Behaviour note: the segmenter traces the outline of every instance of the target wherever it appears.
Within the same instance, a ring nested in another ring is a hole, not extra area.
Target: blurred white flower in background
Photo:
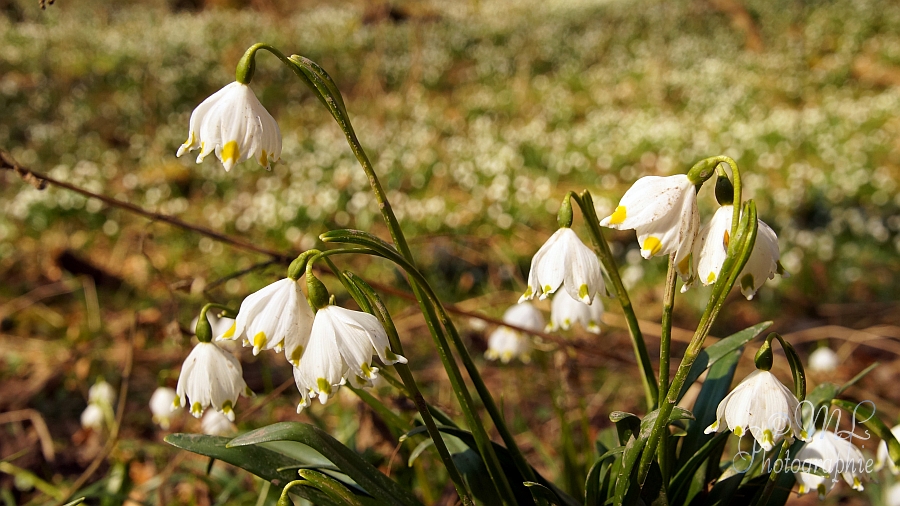
[[[900,483],[895,483],[887,488],[884,493],[884,500],[885,506],[900,506]]]
[[[327,306],[317,311],[312,326],[308,347],[299,365],[293,369],[295,382],[302,397],[297,409],[298,413],[311,404],[311,399],[317,397],[322,404],[342,385],[349,379],[357,386],[370,386],[377,376],[378,368],[372,366],[372,355],[377,355],[384,364],[407,363],[406,358],[393,353],[386,333],[380,321],[373,315],[336,306]]]
[[[87,429],[89,428],[98,431],[102,430],[105,422],[105,417],[104,410],[98,405],[94,403],[89,403],[85,410],[82,413],[80,417],[80,422],[83,428]]]
[[[526,290],[518,302],[530,300],[537,295],[543,300],[563,286],[571,297],[590,305],[596,294],[606,292],[599,261],[595,253],[585,245],[572,229],[564,227],[556,231],[541,247],[532,259]]]
[[[813,351],[808,358],[808,370],[816,372],[821,372],[825,373],[834,371],[839,366],[839,359],[837,354],[827,346],[825,347],[821,347]]]
[[[252,158],[257,160],[261,166],[269,169],[271,163],[279,160],[282,149],[281,134],[277,123],[259,101],[248,85],[233,81],[209,97],[196,107],[190,118],[188,139],[178,148],[177,155],[200,148],[197,163],[201,163],[205,157],[214,152],[228,172],[235,164]]]
[[[88,394],[89,403],[101,405],[105,405],[110,407],[114,404],[116,397],[116,393],[113,387],[103,379],[99,379],[94,385],[90,387]]]
[[[889,471],[894,475],[900,474],[900,468],[890,458],[887,445],[883,440],[879,444],[876,455],[876,459],[874,469],[879,472],[887,463]],[[897,438],[900,439],[900,425],[896,425],[891,430],[892,434]]]
[[[210,410],[205,414],[201,420],[201,431],[205,434],[213,436],[228,436],[238,432],[231,420],[219,412]]]
[[[238,360],[233,356],[212,343],[199,342],[194,348],[183,363],[176,388],[176,396],[171,408],[188,407],[192,415],[199,418],[210,405],[217,411],[221,411],[230,420],[234,419],[234,406],[240,394],[248,397],[253,395],[242,378],[242,369]]]
[[[516,358],[529,363],[532,349],[531,337],[518,330],[501,325],[491,333],[488,339],[488,348],[485,353],[485,357],[490,360],[500,360],[505,364]],[[534,332],[541,332],[545,326],[545,320],[541,311],[528,302],[521,302],[512,306],[505,311],[501,321]]]
[[[165,431],[169,428],[173,410],[173,405],[177,395],[174,389],[166,387],[159,387],[152,393],[149,403],[153,422],[159,424]]]
[[[798,460],[812,464],[824,470],[830,474],[830,478],[802,472],[794,473],[798,483],[798,494],[801,495],[816,490],[820,499],[823,499],[838,481],[839,474],[854,490],[863,491],[862,479],[867,477],[866,467],[867,463],[861,451],[849,441],[830,431],[818,431],[811,436],[811,440],[800,449],[796,456]]]
[[[581,324],[588,332],[599,334],[600,330],[599,322],[600,322],[604,311],[603,302],[597,297],[592,304],[588,305],[572,298],[564,290],[553,296],[550,321],[545,330],[549,332],[559,329],[568,330],[576,323]]]

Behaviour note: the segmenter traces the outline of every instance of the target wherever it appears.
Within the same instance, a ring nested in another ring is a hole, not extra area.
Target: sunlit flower
[[[105,405],[111,407],[115,401],[116,393],[113,387],[104,380],[100,379],[92,386],[90,388],[88,393],[89,403],[101,405]]]
[[[294,379],[302,398],[298,412],[309,405],[312,399],[317,397],[322,404],[342,385],[349,379],[357,386],[369,386],[377,376],[378,368],[372,366],[372,356],[377,355],[384,364],[407,363],[407,359],[392,352],[385,330],[376,317],[367,313],[345,309],[337,306],[327,306],[317,311],[312,326],[308,347],[298,367],[294,367]]]
[[[528,278],[528,286],[518,302],[532,299],[535,295],[539,295],[541,299],[545,299],[562,285],[571,297],[590,304],[596,294],[606,291],[599,262],[595,253],[582,242],[574,231],[564,226],[558,230],[547,240],[533,257]]]
[[[874,469],[879,472],[885,465],[886,462],[889,470],[892,474],[896,475],[900,474],[900,468],[891,459],[888,452],[887,444],[882,440],[879,444],[876,455],[876,459]],[[892,434],[897,438],[900,439],[900,424],[891,429]]]
[[[734,207],[730,205],[724,205],[719,207],[710,222],[702,228],[693,249],[696,277],[705,285],[713,284],[718,277],[726,256],[729,241]],[[778,262],[780,255],[777,237],[773,230],[759,219],[757,237],[749,259],[738,277],[742,292],[746,298],[751,299],[766,280],[774,278],[775,273],[783,272]],[[681,291],[686,291],[690,285],[686,283]]]
[[[579,323],[589,332],[599,334],[601,329],[599,325],[604,309],[602,301],[597,297],[590,306],[570,297],[567,292],[563,291],[554,295],[551,306],[551,313],[550,322],[547,326],[546,331],[554,331],[558,329],[569,330],[575,323]]]
[[[866,467],[867,463],[861,451],[848,440],[830,431],[818,431],[811,436],[811,440],[800,449],[796,456],[797,460],[814,465],[822,469],[830,474],[830,478],[802,472],[794,473],[799,486],[798,493],[803,494],[816,490],[820,499],[824,499],[825,495],[832,489],[840,476],[854,489],[859,491],[863,491],[862,479],[867,477]]]
[[[799,420],[800,415],[799,402],[792,392],[785,386],[769,371],[756,370],[746,378],[719,403],[716,412],[716,421],[704,430],[706,434],[728,429],[740,438],[749,431],[762,448],[769,452],[784,436],[790,442],[795,436],[805,441],[808,438]]]
[[[164,387],[159,387],[152,393],[149,403],[153,422],[161,426],[162,429],[167,430],[169,427],[173,411],[172,407],[177,396],[175,389]]]
[[[288,359],[294,366],[298,365],[308,342],[313,319],[313,313],[303,294],[297,281],[290,278],[285,278],[269,285],[245,298],[241,305],[233,328],[223,334],[219,339],[234,339],[241,338],[245,346],[252,346],[254,356],[262,349],[274,349],[279,353],[283,348]]]
[[[183,406],[189,408],[192,415],[199,418],[210,404],[215,410],[222,412],[230,420],[234,419],[233,408],[240,394],[248,397],[253,395],[242,378],[242,369],[238,360],[233,356],[212,343],[199,342],[190,353],[182,366],[176,389],[176,397],[172,405],[173,410]]]
[[[817,372],[832,372],[839,366],[839,360],[838,356],[834,351],[827,347],[822,347],[813,351],[808,358],[808,369]]]
[[[500,359],[503,363],[507,363],[514,358],[518,358],[525,362],[530,361],[530,353],[532,349],[531,338],[520,331],[506,326],[500,326],[488,337],[488,348],[484,356],[490,360]],[[540,332],[544,327],[545,321],[542,313],[529,302],[520,302],[507,309],[502,318],[503,322],[534,332]]]
[[[667,177],[653,176],[646,176],[637,180],[631,188],[626,191],[613,213],[599,222],[603,226],[620,230],[635,229],[643,258],[659,255],[675,254],[675,261],[679,268],[679,273],[686,276],[689,267],[686,263],[699,227],[699,215],[697,206],[695,186],[684,173]]]
[[[215,93],[202,102],[193,112],[190,118],[188,139],[178,149],[177,155],[200,148],[197,164],[214,151],[228,172],[235,164],[252,158],[268,169],[271,163],[279,160],[282,148],[280,129],[274,119],[262,105],[248,85],[237,82],[233,82]]]
[[[209,411],[201,418],[201,431],[205,434],[213,436],[228,436],[234,434],[237,430],[231,420],[217,411]]]
[[[97,404],[93,403],[89,403],[85,410],[82,413],[80,417],[80,421],[83,428],[87,429],[89,428],[97,431],[102,430],[105,422],[105,415],[103,409]]]

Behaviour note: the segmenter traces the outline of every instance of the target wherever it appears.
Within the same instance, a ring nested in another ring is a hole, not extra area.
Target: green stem
[[[574,199],[581,209],[595,245],[599,250],[598,256],[612,284],[617,298],[622,308],[642,377],[647,406],[650,410],[656,405],[659,391],[649,354],[639,325],[638,320],[608,244],[603,235],[590,193],[585,190],[580,196],[571,191],[567,197]]]
[[[663,311],[661,321],[659,378],[659,387],[658,406],[663,405],[668,391],[671,337],[672,329],[672,318],[676,288],[677,274],[675,260],[675,254],[670,254],[669,259],[663,304]],[[668,430],[662,430],[658,454],[658,459],[663,479],[663,484],[667,484],[669,475],[669,451],[668,444],[669,434]]]
[[[778,479],[778,473],[775,465],[772,465],[772,470],[770,473],[769,478],[760,496],[754,503],[756,505],[767,505],[770,498],[775,489]],[[785,440],[781,440],[781,448],[779,452],[778,457],[775,462],[781,461],[785,458],[790,447]]]
[[[279,499],[276,506],[292,506],[293,504],[289,497],[289,492],[292,487],[300,485],[303,485],[308,482],[304,479],[299,479],[290,482],[283,488]]]
[[[714,285],[710,300],[668,390],[664,403],[660,406],[658,415],[651,432],[639,465],[638,476],[638,483],[642,485],[646,479],[663,431],[668,430],[666,423],[678,399],[678,395],[685,382],[692,365],[702,350],[703,344],[710,331],[711,327],[723,305],[728,294],[749,257],[756,239],[757,221],[755,205],[750,200],[741,214],[742,220],[739,225],[738,232],[730,242],[728,253],[721,272],[728,275],[720,275]]]
[[[394,243],[401,254],[411,265],[415,265],[413,256],[384,190],[370,161],[356,135],[349,120],[340,93],[327,73],[313,61],[296,55],[288,59],[297,73],[327,107],[345,135],[352,151],[366,174],[384,220],[389,230]],[[458,398],[467,417],[470,429],[480,442],[479,449],[486,463],[492,479],[500,494],[511,504],[515,502],[508,481],[503,473],[482,422],[476,412],[471,398],[443,333],[436,324],[434,309],[426,302],[422,289],[428,283],[423,280],[412,284],[412,289],[438,347],[442,362],[450,377]],[[508,434],[503,418],[499,414],[476,369],[468,365],[472,363],[451,322],[447,329],[454,341],[470,376],[501,435]],[[508,449],[517,461],[525,461],[513,439],[504,438]],[[443,310],[441,303],[435,299],[434,306]]]

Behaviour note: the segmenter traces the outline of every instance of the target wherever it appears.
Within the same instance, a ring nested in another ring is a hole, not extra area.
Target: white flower
[[[838,480],[838,474],[854,489],[860,491],[864,489],[861,479],[867,477],[866,467],[867,463],[861,451],[849,441],[830,431],[818,431],[812,435],[811,439],[796,455],[797,460],[817,466],[830,474],[831,478],[800,472],[795,474],[799,486],[798,493],[803,494],[816,490],[820,499],[824,498]]]
[[[290,278],[285,278],[269,285],[245,298],[240,307],[234,326],[217,339],[234,339],[241,338],[245,346],[252,346],[254,356],[262,349],[275,349],[278,353],[283,348],[288,359],[294,366],[298,365],[308,342],[313,319],[313,313],[303,294],[297,281]]]
[[[813,351],[808,358],[808,366],[809,370],[819,372],[832,372],[839,366],[839,359],[836,353],[828,347],[822,347]]]
[[[159,387],[152,393],[149,403],[153,422],[158,424],[166,431],[169,427],[173,410],[172,407],[177,396],[175,389],[164,387]]]
[[[699,215],[697,206],[695,185],[683,174],[665,177],[648,176],[638,179],[631,188],[626,191],[614,212],[599,223],[603,226],[620,230],[635,229],[643,258],[675,253],[675,261],[679,268],[679,273],[686,277],[689,266],[686,263],[699,227]]]
[[[889,470],[892,474],[896,475],[900,474],[900,469],[891,459],[888,452],[887,444],[883,441],[881,441],[878,446],[875,465],[874,469],[879,472],[887,462]],[[900,425],[892,427],[891,431],[895,438],[900,439]]]
[[[525,335],[520,332],[505,326],[500,326],[489,336],[488,343],[488,348],[485,353],[485,357],[490,360],[500,359],[502,363],[509,363],[513,358],[518,358],[526,363],[530,362],[530,355],[532,348],[531,340],[529,336]]]
[[[541,299],[545,299],[563,285],[570,296],[590,304],[596,294],[606,291],[599,262],[595,253],[584,244],[573,230],[564,226],[551,236],[533,257],[528,278],[528,286],[518,302],[532,299],[535,295],[539,295]]]
[[[261,104],[249,86],[235,81],[215,93],[202,102],[192,113],[190,119],[188,140],[178,148],[177,156],[198,148],[200,152],[196,163],[201,163],[204,158],[214,151],[216,155],[222,162],[227,172],[236,164],[252,158],[268,169],[271,163],[279,160],[282,148],[280,129],[274,119]]]
[[[232,421],[234,418],[233,408],[240,394],[246,397],[253,395],[242,378],[242,369],[238,360],[233,356],[212,343],[199,342],[190,353],[182,366],[176,389],[176,397],[172,405],[173,410],[183,406],[189,406],[192,415],[199,418],[210,404],[216,410],[221,412]]]
[[[806,442],[808,438],[799,420],[800,416],[799,401],[789,389],[785,386],[769,371],[757,370],[751,374],[721,401],[717,408],[715,422],[705,429],[705,433],[718,432],[728,428],[741,438],[748,430],[763,449],[769,451],[783,436],[790,442],[795,436]]]
[[[93,404],[104,405],[111,407],[115,401],[116,397],[116,393],[113,387],[108,383],[101,379],[91,386],[88,393],[89,403]]]
[[[900,483],[895,483],[885,490],[884,495],[884,506],[900,506]]]
[[[211,311],[207,313],[207,319],[211,327],[213,337],[219,338],[232,329],[235,321],[234,319],[226,317],[218,317]],[[193,330],[196,326],[200,316],[196,316],[192,321],[189,328]]]
[[[521,302],[510,307],[504,313],[502,319],[503,323],[511,324],[529,331],[539,332],[545,327],[545,320],[541,311],[529,302]]]
[[[376,353],[384,364],[407,363],[406,358],[392,353],[385,329],[374,315],[333,306],[325,306],[315,314],[307,349],[299,365],[293,368],[295,382],[302,397],[298,412],[310,404],[310,399],[317,397],[322,404],[342,385],[349,379],[359,386],[369,386],[376,377],[378,368],[372,366],[372,358]]]
[[[589,332],[599,334],[600,330],[599,324],[604,310],[602,301],[598,298],[589,306],[569,296],[567,292],[563,291],[554,295],[551,306],[551,317],[546,329],[549,333],[558,329],[569,330],[574,323],[579,323]]]
[[[729,242],[734,206],[725,204],[718,209],[709,223],[702,228],[693,249],[694,269],[697,278],[705,285],[714,284],[724,263]],[[766,280],[774,278],[774,274],[783,272],[778,263],[780,255],[776,233],[766,224],[758,219],[758,229],[755,244],[748,260],[738,277],[742,292],[747,299],[751,299]],[[691,285],[686,283],[681,291],[686,291]]]
[[[103,409],[98,405],[94,403],[89,403],[87,407],[80,416],[80,421],[83,428],[87,429],[89,428],[98,431],[102,429],[105,422],[105,417]]]
[[[234,434],[237,428],[233,425],[231,420],[217,411],[210,411],[205,414],[201,420],[201,429],[204,434],[215,436],[226,436]]]

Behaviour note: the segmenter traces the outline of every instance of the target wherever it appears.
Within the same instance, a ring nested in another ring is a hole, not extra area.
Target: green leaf
[[[721,340],[709,346],[701,351],[690,370],[680,393],[679,392],[678,401],[682,398],[690,387],[702,374],[702,373],[728,354],[742,347],[747,343],[757,337],[774,323],[768,320],[743,330]]]
[[[228,443],[229,448],[243,447],[271,441],[295,441],[308,445],[319,452],[350,477],[371,495],[390,504],[409,506],[417,506],[421,504],[410,492],[386,476],[360,456],[324,431],[312,425],[293,422],[280,422],[239,436]]]
[[[730,433],[729,431],[717,434],[708,441],[698,450],[692,453],[691,457],[680,468],[670,482],[669,488],[672,504],[684,504],[686,501],[686,497],[694,475],[702,465],[716,449],[724,446]]]
[[[62,506],[77,506],[83,503],[86,499],[86,497],[81,497],[67,503]]]
[[[308,469],[303,469],[298,472],[300,477],[307,480],[314,486],[336,501],[347,506],[363,506],[362,502],[356,498],[352,492],[346,488],[339,482],[317,471]]]
[[[633,435],[636,438],[640,431],[641,421],[639,417],[631,413],[619,411],[614,411],[608,416],[615,425],[619,440],[619,444],[626,445]]]
[[[640,427],[640,439],[648,439],[658,416],[659,412],[658,409],[650,412],[641,420]],[[669,416],[668,424],[667,425],[679,420],[693,420],[694,416],[690,410],[679,406],[674,406]]]
[[[179,448],[216,459],[239,467],[253,474],[271,482],[274,486],[283,487],[288,483],[296,479],[296,474],[289,469],[299,464],[298,461],[279,453],[257,446],[243,448],[231,448],[227,447],[230,438],[197,434],[183,434],[178,433],[169,435],[164,439],[168,443]],[[318,504],[340,506],[324,494],[314,489],[306,488],[294,488],[295,494]]]
[[[530,481],[525,481],[524,484],[532,494],[535,499],[539,500],[543,499],[551,504],[562,506],[562,503],[555,493],[547,487],[539,483]]]

